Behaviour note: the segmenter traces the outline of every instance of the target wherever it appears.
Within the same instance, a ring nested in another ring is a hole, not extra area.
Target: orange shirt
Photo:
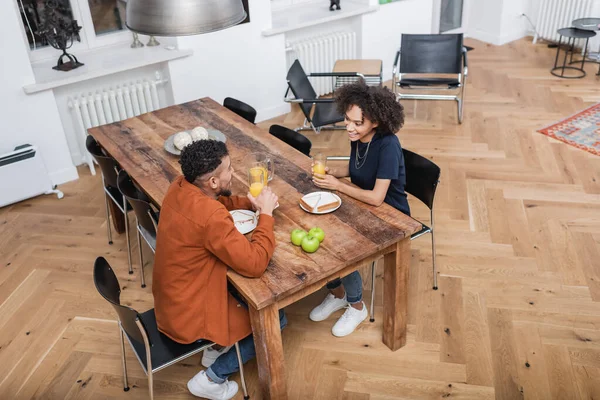
[[[218,201],[206,195],[198,188],[180,176],[170,186],[161,208],[153,273],[153,291],[158,329],[175,341],[186,344],[201,339],[207,339],[224,346],[229,346],[252,333],[247,309],[239,304],[237,300],[228,292],[226,275],[228,267],[245,276],[259,278],[266,269],[274,251],[275,241],[273,230],[274,220],[272,216],[262,215],[250,241],[238,231],[228,210],[253,208],[246,197],[220,197]]]

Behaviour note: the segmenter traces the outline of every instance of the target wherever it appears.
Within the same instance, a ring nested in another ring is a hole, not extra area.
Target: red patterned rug
[[[600,155],[600,103],[545,128],[538,130],[541,133],[596,155]]]

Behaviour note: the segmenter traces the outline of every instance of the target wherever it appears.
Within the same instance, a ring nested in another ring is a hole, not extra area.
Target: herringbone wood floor
[[[283,335],[290,399],[322,399],[367,400],[460,398],[465,399],[541,399],[600,398],[600,158],[549,139],[534,130],[600,101],[599,81],[591,64],[588,78],[571,81],[552,77],[548,72],[555,51],[524,40],[500,47],[469,41],[477,49],[469,53],[470,71],[464,125],[457,125],[454,103],[405,101],[407,123],[399,135],[403,146],[433,159],[442,169],[442,181],[437,194],[436,221],[440,291],[432,291],[431,255],[429,237],[414,240],[411,271],[408,345],[393,354],[381,342],[381,307],[376,308],[376,323],[365,323],[351,336],[340,339],[329,334],[335,318],[316,324],[306,318],[311,307],[322,299],[318,293],[287,309],[290,323]],[[66,198],[41,197],[0,209],[0,399],[104,399],[111,398],[140,399],[148,397],[145,377],[131,351],[127,349],[131,392],[122,392],[119,339],[113,311],[97,293],[92,282],[92,263],[96,256],[104,255],[118,271],[124,302],[142,311],[152,307],[151,288],[140,289],[137,261],[134,275],[128,275],[124,235],[116,235],[114,246],[107,245],[100,176],[92,177],[81,167],[81,180],[62,186]],[[156,398],[191,399],[185,384],[199,369],[198,355],[155,375]],[[306,134],[313,141],[315,151],[344,155],[349,149],[344,133]],[[251,394],[257,400],[256,367],[252,361],[246,368]],[[261,125],[277,122],[293,127],[302,123],[298,111]],[[428,211],[411,200],[414,216],[427,221]]]

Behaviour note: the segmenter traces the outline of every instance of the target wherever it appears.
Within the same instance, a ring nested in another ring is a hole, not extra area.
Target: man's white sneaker
[[[234,397],[238,391],[238,386],[236,382],[227,380],[220,384],[209,381],[205,371],[201,371],[188,381],[187,386],[189,391],[195,396],[212,400],[228,400]]]
[[[363,310],[358,310],[350,305],[347,306],[345,313],[341,316],[332,329],[332,334],[337,337],[341,337],[346,336],[352,333],[357,327],[361,323],[368,317],[368,313],[367,308],[362,301]]]
[[[328,318],[332,313],[345,307],[348,305],[345,294],[343,299],[336,298],[333,294],[329,293],[326,297],[321,304],[314,308],[310,313],[309,317],[312,321],[319,322],[324,320]]]
[[[232,346],[227,346],[229,347],[224,347],[219,350],[215,350],[211,347],[206,349],[203,351],[203,355],[201,363],[204,367],[209,368],[216,360],[219,356],[226,353],[230,350]]]

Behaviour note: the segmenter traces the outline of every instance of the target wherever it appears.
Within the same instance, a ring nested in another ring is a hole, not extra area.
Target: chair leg
[[[111,225],[110,214],[110,209],[108,201],[109,201],[108,197],[105,193],[104,195],[105,199],[106,212],[106,216],[107,232],[109,246],[113,244],[111,228],[110,223]]]
[[[125,228],[126,238],[127,248],[128,262],[129,270],[129,274],[133,274],[131,255],[131,248],[129,230],[129,225],[127,209],[127,201],[123,195],[123,208],[124,212]]]
[[[371,265],[371,280],[372,278],[371,293],[370,314],[370,322],[374,322],[374,313],[375,291],[375,283],[376,275],[375,271],[376,263],[374,260]]]
[[[239,342],[236,342],[235,345],[236,353],[240,372],[241,380],[242,387],[244,396],[244,400],[248,400],[249,396],[247,390],[245,379],[243,368],[243,364],[240,350],[239,346]]]
[[[438,290],[437,267],[436,269],[436,259],[435,244],[434,231],[432,228],[431,232],[432,252],[433,275],[433,290]]]
[[[150,400],[154,400],[153,391],[153,374],[151,369],[149,368],[147,376],[148,376],[148,383],[150,398]]]
[[[141,237],[139,230],[137,230],[137,239],[139,255],[141,270],[141,287],[144,288],[146,287],[145,281],[144,264],[142,246],[142,241],[140,235]]]
[[[458,119],[459,124],[462,124],[463,118],[463,103],[462,99],[457,99],[457,103]]]
[[[123,383],[124,391],[129,391],[128,381],[127,376],[127,371],[125,353],[125,348],[124,337],[122,329],[119,321],[119,325],[118,327],[120,335],[121,347],[122,360],[123,374]]]

